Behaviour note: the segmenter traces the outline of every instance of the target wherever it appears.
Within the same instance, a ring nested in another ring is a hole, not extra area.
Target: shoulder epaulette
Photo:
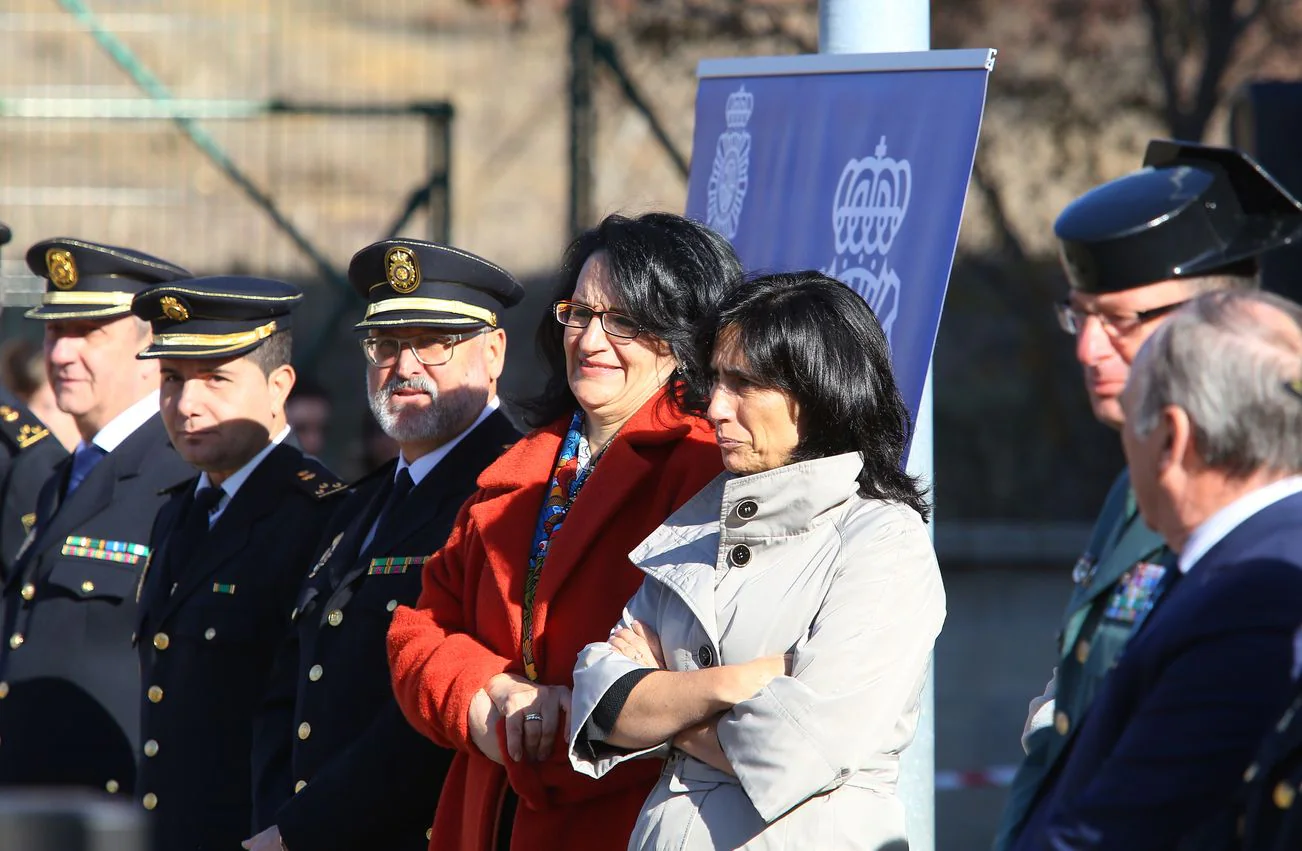
[[[348,490],[349,485],[338,478],[335,474],[314,458],[309,456],[304,456],[301,464],[294,473],[294,480],[301,491],[316,499],[324,499]]]
[[[21,451],[49,437],[50,433],[43,423],[23,406],[4,404],[0,406],[0,429]]]

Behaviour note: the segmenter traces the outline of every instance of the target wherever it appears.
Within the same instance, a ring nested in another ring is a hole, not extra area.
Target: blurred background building
[[[343,473],[361,474],[368,452],[362,364],[350,327],[362,308],[341,277],[354,250],[393,233],[447,240],[498,261],[524,280],[531,296],[508,322],[512,346],[506,395],[527,395],[536,384],[532,337],[549,275],[573,228],[612,212],[684,207],[697,60],[706,57],[796,53],[816,50],[816,2],[808,0],[11,0],[0,8],[0,215],[16,236],[0,259],[6,306],[0,336],[36,338],[15,307],[40,297],[21,254],[35,240],[65,234],[135,247],[205,273],[238,272],[288,278],[309,287],[297,338],[299,369],[332,397],[325,458]],[[994,46],[1000,50],[935,362],[937,543],[950,592],[950,616],[937,656],[938,848],[949,851],[987,848],[1028,702],[1052,670],[1055,622],[1069,591],[1068,573],[1121,456],[1116,437],[1091,420],[1068,339],[1057,330],[1050,307],[1063,293],[1050,224],[1063,205],[1090,186],[1133,169],[1153,136],[1244,144],[1302,194],[1299,85],[1246,87],[1255,81],[1302,79],[1302,4],[1280,0],[932,0],[934,47]],[[1302,266],[1295,255],[1271,271],[1286,291]]]

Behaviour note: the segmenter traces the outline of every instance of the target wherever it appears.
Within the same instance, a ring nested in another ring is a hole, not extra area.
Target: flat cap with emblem
[[[57,405],[74,420],[82,441],[42,485],[23,541],[3,586],[3,626],[0,631],[0,786],[76,786],[119,795],[130,794],[135,782],[138,747],[138,661],[129,641],[136,621],[135,589],[150,554],[149,536],[154,517],[168,497],[160,492],[195,475],[173,448],[159,415],[157,373],[134,359],[143,331],[129,313],[132,298],[148,285],[189,278],[183,267],[140,252],[76,239],[60,238],[40,241],[27,252],[28,268],[47,281],[42,303],[25,315],[46,324],[46,362]]]
[[[254,717],[271,671],[278,640],[289,626],[289,613],[319,536],[347,487],[317,460],[303,455],[286,423],[284,405],[296,377],[291,365],[293,312],[303,299],[302,289],[287,282],[246,276],[215,276],[153,285],[135,296],[131,312],[152,324],[153,342],[136,357],[158,361],[162,375],[161,410],[174,446],[201,474],[170,491],[171,500],[159,511],[149,543],[153,556],[140,582],[137,639],[141,679],[136,695],[141,715],[137,797],[152,814],[153,848],[163,851],[185,847],[238,848],[250,826],[252,793],[249,766]]]
[[[368,303],[364,319],[354,327],[360,329],[398,327],[409,325],[470,330],[481,326],[499,327],[499,312],[520,302],[524,292],[514,277],[499,266],[474,254],[452,247],[424,241],[391,239],[379,242],[360,250],[350,261],[348,276],[354,288]]]
[[[36,500],[42,484],[48,479],[57,465],[67,456],[67,452],[42,421],[8,388],[0,385],[0,583],[4,582],[20,547],[34,525]],[[12,235],[8,226],[0,222],[0,246],[7,245]],[[0,309],[3,305],[3,293],[0,291]]]
[[[134,250],[68,238],[55,238],[35,243],[26,254],[27,265],[33,273],[47,280],[47,289],[41,304],[24,314],[29,318],[43,320],[102,319],[129,315],[134,296],[151,284],[172,282],[190,278],[190,273],[175,264]]]
[[[499,265],[454,247],[395,238],[361,249],[351,261],[349,279],[368,304],[358,329],[366,333],[368,384],[373,410],[384,410],[401,455],[360,481],[326,530],[294,609],[295,625],[277,668],[254,753],[257,823],[272,848],[277,833],[288,848],[383,848],[389,851],[425,851],[450,755],[408,726],[394,700],[385,651],[385,636],[391,614],[399,605],[414,605],[421,590],[421,566],[444,545],[460,507],[473,492],[480,472],[520,435],[497,407],[496,379],[506,335],[500,328],[501,314],[523,297],[520,285]],[[440,405],[439,417],[409,416],[415,405],[423,415]],[[408,398],[396,401],[389,391],[399,385]]]

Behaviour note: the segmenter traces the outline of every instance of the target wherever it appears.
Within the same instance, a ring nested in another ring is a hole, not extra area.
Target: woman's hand
[[[468,713],[468,722],[470,738],[483,755],[499,764],[505,764],[496,731],[497,724],[502,717],[485,691],[481,688],[473,697]]]
[[[792,662],[791,653],[757,658],[747,663],[740,663],[724,666],[732,675],[728,679],[721,699],[734,705],[754,696],[775,678],[789,674]]]
[[[647,626],[635,620],[629,628],[621,627],[612,634],[608,641],[616,651],[640,665],[664,670],[666,667],[662,647],[657,634]]]
[[[507,755],[513,761],[544,761],[551,757],[558,727],[567,743],[571,693],[568,687],[537,684],[522,676],[503,673],[490,678],[484,690],[504,722],[507,744]]]

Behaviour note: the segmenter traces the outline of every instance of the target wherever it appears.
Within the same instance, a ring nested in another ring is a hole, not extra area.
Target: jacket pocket
[[[68,596],[76,598],[106,600],[115,602],[134,597],[138,576],[138,568],[95,559],[70,557],[59,560],[54,565],[47,578],[48,583],[64,591]]]

